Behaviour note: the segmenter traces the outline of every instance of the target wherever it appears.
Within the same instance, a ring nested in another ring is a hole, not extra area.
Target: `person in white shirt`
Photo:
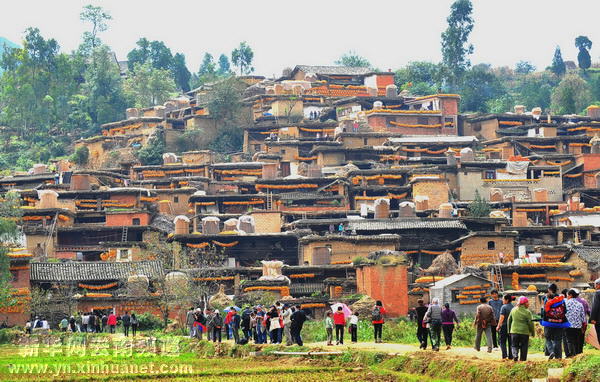
[[[354,343],[358,342],[357,341],[357,337],[358,323],[359,319],[358,317],[358,313],[353,313],[349,318],[349,329],[351,336],[351,341]]]

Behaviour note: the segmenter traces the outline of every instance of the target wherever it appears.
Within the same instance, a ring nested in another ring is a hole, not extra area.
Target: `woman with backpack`
[[[562,344],[565,328],[570,327],[566,314],[566,308],[565,297],[562,295],[557,295],[553,288],[549,287],[549,291],[542,310],[542,319],[541,324],[545,330],[546,343],[545,348],[548,353],[549,359],[562,359]]]
[[[374,339],[375,343],[382,343],[382,330],[384,322],[384,316],[386,313],[381,301],[376,301],[375,306],[372,311],[372,323],[374,327]]]

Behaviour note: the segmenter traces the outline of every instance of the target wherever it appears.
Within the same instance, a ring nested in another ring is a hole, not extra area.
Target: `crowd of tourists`
[[[215,342],[221,342],[223,338],[234,340],[237,344],[245,344],[251,341],[257,344],[271,343],[276,344],[286,343],[288,345],[296,344],[303,346],[301,331],[307,318],[306,312],[298,305],[294,306],[278,303],[267,308],[259,305],[253,307],[247,306],[242,309],[236,306],[227,307],[222,311],[215,309],[190,308],[186,315],[186,325],[189,331],[189,336],[201,339],[206,332],[206,339]]]
[[[58,326],[59,331],[77,333],[75,332],[92,333],[115,333],[117,325],[121,324],[124,336],[129,336],[130,332],[134,336],[136,335],[139,327],[139,322],[135,313],[131,313],[130,315],[128,311],[124,314],[119,316],[113,313],[87,312],[80,312],[69,317],[65,316],[59,321]],[[30,334],[40,332],[42,333],[50,330],[51,328],[47,320],[44,317],[36,316],[25,324],[25,331]]]
[[[299,305],[282,304],[278,302],[268,308],[259,305],[252,307],[248,306],[243,308],[232,306],[226,308],[222,311],[215,309],[190,308],[186,315],[186,322],[189,332],[189,337],[202,339],[205,332],[207,341],[220,342],[225,338],[232,340],[239,344],[245,344],[251,341],[257,344],[285,344],[289,346],[295,344],[303,346],[302,332],[303,326],[308,317],[304,309]],[[336,345],[344,345],[344,334],[347,329],[352,343],[356,343],[358,339],[359,313],[353,312],[344,304],[334,304],[332,311],[327,311],[324,323],[328,346],[333,346],[334,331]],[[381,301],[377,301],[371,314],[371,322],[373,326],[375,342],[382,343],[382,329],[384,322],[385,310]]]
[[[596,332],[596,338],[600,338],[600,278],[594,282],[596,291],[590,306],[577,289],[564,289],[559,294],[557,285],[553,283],[549,285],[541,303],[540,318],[535,318],[530,309],[530,300],[524,296],[517,297],[507,293],[502,296],[497,290],[490,291],[491,299],[482,296],[476,309],[473,324],[475,329],[474,348],[480,352],[483,336],[486,338],[487,351],[501,350],[501,359],[527,361],[530,338],[535,336],[534,322],[538,320],[544,331],[545,355],[550,359],[558,359],[575,356],[583,352],[588,326]],[[189,336],[201,339],[205,336],[208,341],[220,342],[225,338],[242,345],[252,341],[257,344],[270,344],[303,345],[302,329],[308,318],[306,311],[299,305],[289,305],[278,302],[268,308],[261,305],[243,307],[231,306],[222,310],[191,308],[186,312],[185,321]],[[442,306],[437,298],[433,298],[428,306],[422,299],[418,300],[414,312],[417,325],[416,335],[422,349],[427,349],[429,340],[434,351],[440,351],[442,336],[447,350],[452,348],[454,330],[462,323],[448,302]],[[85,312],[69,318],[65,317],[58,323],[58,329],[63,332],[116,333],[117,324],[122,326],[124,335],[136,335],[140,323],[134,312],[118,316],[113,313]],[[344,304],[337,303],[325,314],[324,325],[328,346],[339,345],[344,345],[345,330],[349,330],[350,342],[358,343],[359,313],[353,312]],[[381,343],[386,312],[381,301],[377,301],[371,310],[369,320],[373,328],[374,343]],[[44,317],[37,316],[26,323],[25,330],[30,333],[49,331],[51,326]]]
[[[483,296],[475,311],[475,319],[473,323],[476,330],[474,345],[475,350],[480,351],[483,335],[485,335],[488,353],[499,348],[503,359],[526,361],[529,347],[529,338],[535,336],[534,321],[539,321],[544,330],[545,346],[545,354],[550,359],[559,359],[563,357],[563,349],[565,357],[572,357],[583,352],[588,323],[592,324],[598,338],[600,338],[600,278],[595,281],[595,292],[591,309],[586,299],[580,297],[579,289],[565,289],[558,293],[557,285],[553,283],[549,285],[542,302],[539,319],[535,319],[529,307],[529,299],[524,296],[516,297],[510,294],[500,295],[497,290],[491,291],[491,300]],[[417,325],[417,336],[421,349],[426,349],[430,339],[433,351],[439,351],[442,331],[447,350],[451,348],[454,330],[460,320],[447,302],[442,308],[438,298],[433,298],[430,305],[426,306],[422,299],[418,300],[415,310]]]

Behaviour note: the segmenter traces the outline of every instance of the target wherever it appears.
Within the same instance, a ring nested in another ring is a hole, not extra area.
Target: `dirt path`
[[[304,344],[310,347],[320,347],[335,350],[345,349],[347,348],[361,350],[376,351],[385,352],[389,354],[402,355],[415,352],[431,352],[431,349],[425,350],[420,350],[417,345],[390,343],[379,343],[369,342],[349,343],[337,346],[327,346],[325,341],[317,343]],[[500,350],[495,350],[491,353],[487,353],[487,348],[483,348],[479,353],[474,348],[460,347],[454,347],[448,350],[442,347],[438,353],[448,355],[464,358],[492,360],[502,361]],[[547,357],[542,353],[538,352],[532,353],[528,353],[528,360],[535,361],[546,361]]]

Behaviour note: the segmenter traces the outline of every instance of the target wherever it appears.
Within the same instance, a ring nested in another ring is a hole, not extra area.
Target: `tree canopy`
[[[231,60],[235,67],[239,68],[240,75],[246,75],[251,73],[255,70],[252,66],[252,62],[254,57],[254,53],[250,46],[245,41],[240,43],[240,45],[232,51],[231,56]]]
[[[469,36],[474,26],[474,20],[472,16],[472,12],[473,8],[470,0],[456,0],[451,6],[450,14],[447,19],[448,27],[441,35],[442,53],[442,70],[443,76],[446,82],[451,89],[456,87],[465,71],[470,67],[469,55],[473,53],[474,49],[473,45],[468,42]]]
[[[577,56],[578,64],[581,69],[589,69],[591,65],[591,57],[588,51],[592,48],[592,43],[590,39],[586,36],[578,36],[575,40],[575,45],[579,51]]]
[[[359,55],[353,51],[349,51],[341,56],[338,60],[336,60],[334,64],[349,67],[361,67],[370,68],[371,66],[370,62],[366,58]]]
[[[561,50],[559,46],[557,46],[555,50],[551,66],[550,68],[552,72],[558,76],[563,76],[566,72],[566,66],[563,60]]]

